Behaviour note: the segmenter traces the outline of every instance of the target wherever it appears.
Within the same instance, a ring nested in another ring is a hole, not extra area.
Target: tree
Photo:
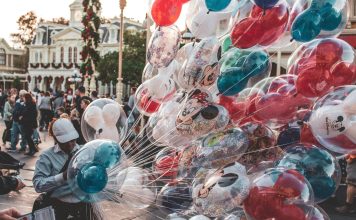
[[[52,19],[52,23],[58,24],[67,25],[69,24],[69,20],[68,20],[63,17],[58,17],[60,18],[54,18]]]
[[[18,90],[22,89],[21,88],[21,82],[19,77],[16,77],[13,82],[12,85],[12,87],[17,89]]]
[[[30,11],[20,17],[17,22],[19,27],[19,32],[11,34],[12,39],[15,44],[19,44],[22,46],[30,45],[35,35],[35,33],[37,22],[37,16],[34,11]]]
[[[145,65],[146,53],[146,36],[145,32],[125,32],[124,37],[125,47],[123,51],[123,82],[132,85],[136,85],[141,83],[142,73]],[[98,64],[96,69],[99,73],[98,79],[105,83],[109,83],[110,81],[117,82],[118,74],[118,52],[113,52],[107,54],[101,58]]]

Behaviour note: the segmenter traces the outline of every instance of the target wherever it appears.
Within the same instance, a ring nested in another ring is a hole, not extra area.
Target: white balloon
[[[100,131],[104,126],[104,121],[102,111],[103,110],[96,106],[89,106],[86,110],[85,114],[84,115],[84,119],[91,127],[95,129],[98,134]]]
[[[190,220],[209,220],[211,219],[203,215],[198,215],[196,216],[195,216],[189,219]]]
[[[343,103],[344,103],[344,109],[347,114],[356,115],[356,90],[355,90],[349,94],[345,99]]]
[[[111,103],[113,104],[108,104],[103,107],[102,112],[104,120],[107,125],[116,125],[116,123],[119,119],[120,117],[120,107],[118,103]]]

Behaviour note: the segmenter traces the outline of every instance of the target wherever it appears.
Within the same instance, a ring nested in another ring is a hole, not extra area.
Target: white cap
[[[56,138],[59,143],[66,143],[68,142],[76,139],[79,138],[79,134],[78,134],[70,120],[66,119],[58,119],[58,120],[54,122],[52,129],[53,130],[53,134]]]

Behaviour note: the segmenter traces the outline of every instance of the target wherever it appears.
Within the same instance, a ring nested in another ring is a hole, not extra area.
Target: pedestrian
[[[6,149],[10,152],[12,151],[16,151],[16,147],[19,140],[19,136],[21,133],[22,138],[20,144],[20,148],[19,152],[23,152],[26,151],[26,144],[27,146],[26,140],[24,137],[24,135],[21,124],[19,123],[20,117],[24,108],[24,95],[28,93],[27,92],[26,90],[21,90],[19,93],[19,97],[15,103],[15,105],[13,109],[13,121],[11,131],[11,147]],[[18,95],[14,92],[18,92],[15,89],[12,93]]]
[[[20,124],[22,125],[24,136],[29,146],[29,151],[24,155],[33,156],[37,151],[38,153],[38,150],[35,145],[32,135],[33,135],[34,131],[37,127],[37,111],[35,102],[31,95],[27,92],[24,96],[24,108],[22,114],[22,116],[20,116]]]
[[[77,89],[76,95],[77,93],[76,98],[75,102],[76,106],[76,107],[79,113],[82,114],[81,101],[84,100],[84,99],[90,101],[88,102],[92,102],[92,99],[90,97],[86,96],[86,91],[85,87],[81,86]]]
[[[346,170],[347,174],[346,181],[347,185],[346,198],[346,203],[344,206],[338,207],[336,208],[337,212],[345,214],[349,214],[354,213],[356,212],[356,209],[354,201],[354,197],[356,197],[356,155],[347,155],[346,159],[347,163]]]
[[[83,136],[81,128],[80,115],[78,111],[74,108],[71,112],[70,117],[70,119],[74,127],[79,135],[79,138],[76,140],[77,144],[82,145],[84,145],[86,142]]]
[[[48,128],[49,122],[51,121],[52,117],[51,96],[50,98],[50,92],[47,92],[43,95],[45,96],[41,98],[41,102],[39,106],[40,114],[40,131],[44,130],[43,129],[47,130]]]
[[[36,163],[33,184],[37,193],[42,193],[36,200],[34,204],[33,211],[50,206],[54,207],[56,218],[62,220],[70,218],[76,220],[99,219],[103,219],[94,208],[92,204],[81,202],[72,192],[68,183],[67,174],[67,168],[72,157],[80,148],[80,146],[76,144],[76,140],[79,136],[69,119],[57,119],[51,125],[49,131],[50,134],[57,143],[42,153]]]
[[[91,92],[91,97],[92,101],[99,99],[98,98],[98,92],[94,90],[94,91]]]
[[[6,127],[3,133],[2,139],[3,141],[4,146],[6,147],[6,143],[7,141],[11,143],[11,134],[12,120],[12,116],[13,110],[15,103],[15,97],[8,96],[8,99],[6,103],[5,104],[4,111],[4,115],[3,117],[5,124]]]
[[[7,100],[8,96],[6,92],[5,91],[3,92],[0,88],[0,112],[3,119],[4,115],[4,112],[5,104]]]
[[[55,118],[60,118],[61,115],[65,113],[65,108],[63,107],[59,107],[56,111],[56,115],[59,116]]]
[[[54,109],[55,117],[57,118],[60,116],[57,114],[56,113],[58,109],[58,108],[63,107],[64,107],[64,92],[60,91],[57,96],[57,97],[54,98],[53,103],[53,111]]]

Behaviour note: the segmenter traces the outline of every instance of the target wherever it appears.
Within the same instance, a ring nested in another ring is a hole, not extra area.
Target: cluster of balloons
[[[354,49],[346,42],[336,38],[346,25],[348,5],[346,0],[300,0],[296,1],[274,0],[154,0],[150,9],[150,15],[157,26],[148,45],[147,64],[144,70],[142,83],[135,93],[135,107],[143,115],[150,117],[141,132],[144,140],[137,139],[127,144],[127,119],[120,106],[109,100],[100,99],[92,103],[84,113],[82,123],[83,134],[88,143],[74,156],[69,167],[68,178],[72,189],[78,200],[92,202],[106,200],[128,204],[133,208],[146,208],[152,204],[170,214],[168,219],[245,219],[291,219],[296,220],[319,219],[329,220],[328,216],[317,204],[329,199],[336,191],[340,183],[340,168],[334,154],[356,154],[356,85],[356,62]],[[287,74],[269,78],[272,69],[273,49],[291,45],[291,40],[303,43],[294,51],[288,62]],[[186,25],[196,40],[181,47],[181,31],[177,25],[186,6]],[[126,146],[125,151],[119,146]]]

